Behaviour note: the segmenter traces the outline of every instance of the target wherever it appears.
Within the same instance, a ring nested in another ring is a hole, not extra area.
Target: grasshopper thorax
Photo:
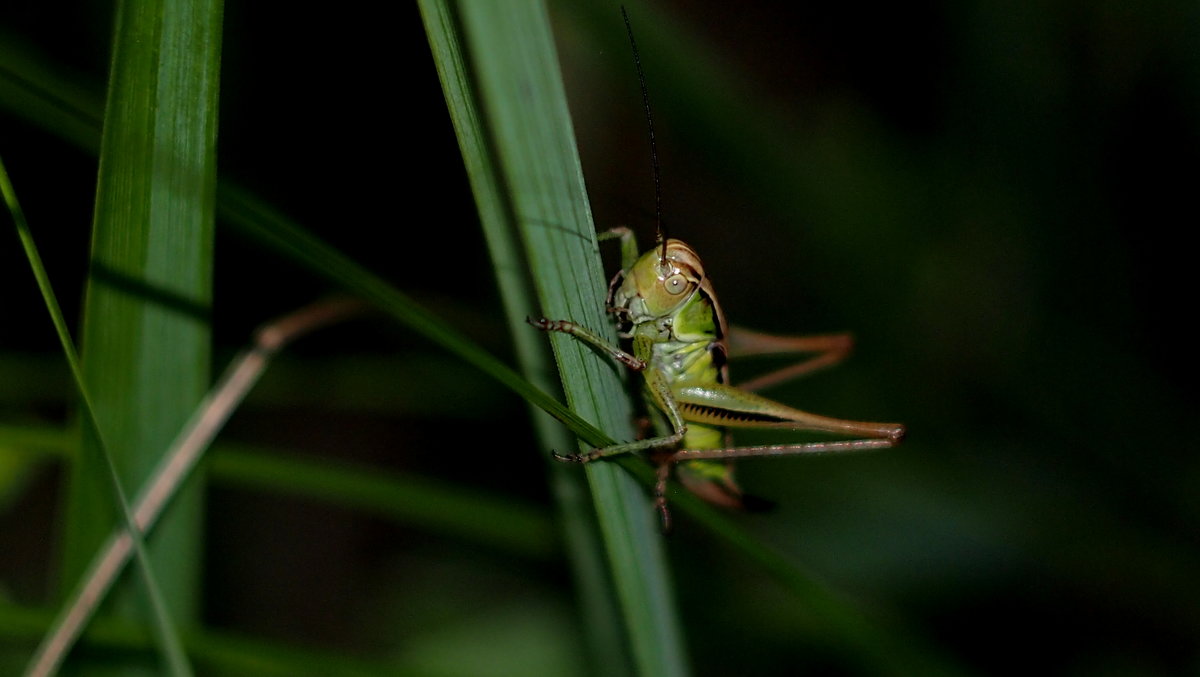
[[[630,268],[622,272],[623,279],[613,291],[611,302],[613,311],[633,325],[654,321],[670,316],[687,303],[704,282],[705,273],[700,259],[689,245],[677,239],[670,239],[665,243],[666,257],[662,257],[660,248],[656,247],[640,256]]]

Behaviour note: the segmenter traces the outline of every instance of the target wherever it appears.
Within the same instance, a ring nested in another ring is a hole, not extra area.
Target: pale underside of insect
[[[607,310],[617,318],[620,338],[630,340],[631,351],[613,345],[573,322],[541,319],[530,323],[541,329],[569,334],[643,375],[643,394],[656,432],[655,436],[571,455],[554,454],[559,460],[586,463],[621,454],[645,451],[659,467],[654,497],[665,527],[670,524],[666,503],[666,483],[672,468],[685,487],[711,503],[727,507],[747,507],[746,497],[733,478],[732,461],[736,458],[862,451],[892,447],[901,441],[906,431],[902,424],[852,421],[807,413],[759,395],[753,391],[838,363],[848,354],[852,341],[848,334],[786,337],[730,329],[699,258],[688,244],[673,238],[639,256],[630,230],[621,227],[601,236],[621,238],[623,268],[610,283]],[[808,354],[802,361],[735,388],[730,382],[727,362],[732,347],[742,354]],[[856,438],[832,441],[741,447],[730,445],[729,428],[782,428],[830,433]]]

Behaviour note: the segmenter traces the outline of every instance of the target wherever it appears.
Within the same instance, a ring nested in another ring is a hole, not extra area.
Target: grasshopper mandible
[[[752,391],[840,362],[851,349],[849,334],[785,337],[729,328],[711,284],[695,251],[681,240],[666,237],[661,217],[661,194],[652,118],[640,61],[627,14],[622,10],[637,67],[649,131],[658,218],[656,247],[639,256],[632,231],[623,226],[601,234],[601,239],[620,239],[623,268],[610,282],[606,309],[618,319],[618,336],[631,342],[632,353],[615,346],[575,323],[562,320],[529,320],[538,329],[566,333],[607,354],[643,376],[643,393],[657,434],[649,438],[568,455],[553,453],[559,461],[586,463],[621,454],[647,450],[659,467],[653,496],[665,530],[671,522],[666,505],[666,484],[672,468],[683,485],[710,503],[728,507],[746,507],[746,497],[733,478],[732,459],[748,457],[859,451],[892,447],[901,441],[906,431],[902,424],[851,421],[808,413],[758,395]],[[731,347],[745,354],[810,353],[812,357],[739,387],[730,385],[727,363]],[[784,428],[826,432],[859,438],[849,440],[746,447],[731,446],[727,428]]]

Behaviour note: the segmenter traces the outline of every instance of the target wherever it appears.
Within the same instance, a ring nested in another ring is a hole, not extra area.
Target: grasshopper
[[[753,391],[840,362],[849,352],[852,338],[847,334],[787,337],[727,328],[724,315],[697,254],[679,239],[664,239],[661,245],[638,257],[632,231],[620,227],[604,235],[621,239],[623,267],[610,282],[607,307],[618,318],[618,336],[631,341],[632,353],[613,345],[586,329],[570,321],[539,319],[530,322],[539,329],[570,334],[642,375],[644,396],[658,435],[649,438],[575,454],[553,454],[557,460],[586,463],[621,454],[648,450],[659,468],[653,495],[665,529],[671,524],[666,498],[666,486],[672,467],[683,486],[709,502],[726,507],[754,507],[733,478],[733,458],[861,451],[896,446],[906,433],[902,424],[852,421],[807,413],[759,395]],[[731,344],[744,354],[809,353],[813,356],[740,387],[730,385],[727,362]],[[729,444],[728,428],[785,428],[827,432],[858,437],[862,439],[777,445],[737,447]]]
[[[658,217],[656,247],[640,255],[632,231],[622,226],[601,234],[600,238],[620,240],[622,268],[610,281],[606,309],[617,318],[619,336],[631,342],[632,353],[613,345],[581,326],[567,320],[529,320],[538,329],[569,334],[643,375],[643,394],[657,435],[576,454],[553,454],[564,462],[587,463],[622,454],[646,451],[658,466],[654,497],[665,530],[671,526],[665,489],[672,468],[683,486],[709,502],[729,508],[754,507],[733,478],[733,458],[858,451],[894,447],[906,433],[902,424],[851,421],[808,413],[758,395],[754,391],[842,361],[850,351],[852,340],[849,334],[785,337],[729,328],[710,281],[695,250],[681,240],[666,237],[661,216],[661,191],[651,112],[640,61],[627,14],[622,9],[638,73],[649,130]],[[730,384],[727,362],[731,347],[744,354],[809,353],[809,358],[738,387]],[[859,439],[762,446],[732,447],[727,429],[736,428],[785,428],[833,433]]]

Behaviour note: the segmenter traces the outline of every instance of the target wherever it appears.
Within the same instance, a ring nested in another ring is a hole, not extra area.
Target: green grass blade
[[[29,46],[9,35],[0,32],[0,100],[7,111],[48,130],[93,154],[98,153],[100,137],[103,101],[91,90],[59,74],[52,65],[31,56]]]
[[[558,377],[543,337],[526,323],[526,317],[539,314],[538,304],[520,240],[519,229],[504,190],[505,181],[489,140],[458,21],[450,2],[423,0],[420,4],[425,27],[472,188],[521,372],[536,386],[548,392],[559,390]],[[592,675],[627,675],[632,668],[614,588],[607,572],[601,533],[589,500],[584,474],[562,464],[550,463],[550,479],[578,591]],[[545,414],[531,407],[531,417],[542,449],[565,449],[575,444],[565,429]]]
[[[222,183],[220,215],[247,235],[372,303],[403,324],[481,371],[564,424],[576,434],[594,444],[604,444],[607,437],[594,426],[522,377],[513,369],[490,354],[448,323],[422,307],[409,297],[324,242],[310,234],[270,207],[237,187]]]
[[[272,493],[302,496],[380,515],[439,534],[459,537],[469,542],[482,543],[529,557],[551,558],[554,539],[549,520],[534,506],[439,481],[348,465],[286,457],[281,454],[239,447],[222,446],[214,451],[208,467],[213,480],[226,484],[239,484]],[[490,519],[480,520],[479,515],[488,515]]]
[[[134,519],[115,464],[98,421],[93,399],[89,394],[79,359],[61,311],[4,165],[0,159],[0,190],[11,213],[23,246],[47,307],[79,393],[84,416],[97,448],[97,454],[102,466],[99,470],[104,491],[111,494],[121,523],[129,534],[152,611],[160,647],[172,674],[183,675],[191,673],[170,614],[166,607],[154,569]],[[42,644],[30,663],[30,675],[52,674],[69,649],[69,645]],[[60,616],[55,623],[56,628],[67,622],[66,616]]]
[[[118,6],[100,157],[91,266],[82,333],[84,377],[95,400],[97,419],[116,457],[125,484],[140,485],[205,392],[210,377],[208,307],[210,302],[216,161],[215,148],[222,4],[217,0],[184,0],[173,3],[128,0]],[[154,560],[162,572],[166,603],[181,619],[196,619],[201,499],[198,482],[178,495],[149,546]],[[96,446],[85,431],[85,443],[69,483],[64,571],[67,580],[75,580],[89,563],[93,551],[108,535],[111,525],[99,499]],[[128,615],[140,614],[139,591],[126,586],[115,594],[116,611]],[[173,671],[186,672],[187,667],[173,660]]]
[[[463,3],[459,8],[474,73],[512,211],[521,229],[543,311],[548,317],[572,319],[594,329],[605,328],[616,341],[603,309],[604,279],[548,19],[542,3]],[[643,675],[681,675],[689,672],[657,526],[643,488],[612,464],[594,464],[587,471],[637,670]],[[551,338],[571,408],[620,437],[631,438],[630,407],[621,381],[610,363],[563,335]]]
[[[183,633],[182,638],[189,652],[206,674],[294,677],[306,675],[325,677],[355,677],[429,675],[428,671],[406,667],[393,661],[360,660],[340,652],[324,651],[308,647],[292,647],[221,632],[194,630]],[[146,629],[121,619],[104,618],[95,620],[81,638],[81,644],[100,651],[145,654],[153,649],[153,641]],[[50,623],[51,614],[48,610],[31,608],[0,601],[0,636],[19,641],[35,640],[45,632]]]
[[[541,506],[517,502],[506,496],[493,496],[435,479],[396,473],[385,473],[375,468],[301,458],[282,452],[243,445],[215,444],[204,461],[208,480],[223,486],[238,486],[266,494],[296,496],[355,510],[433,533],[459,537],[465,541],[485,544],[514,555],[537,559],[555,558],[553,526]],[[69,459],[77,455],[78,439],[64,428],[41,425],[11,425],[0,423],[0,458],[9,457],[40,463]],[[488,515],[496,518],[481,521],[478,515]]]

